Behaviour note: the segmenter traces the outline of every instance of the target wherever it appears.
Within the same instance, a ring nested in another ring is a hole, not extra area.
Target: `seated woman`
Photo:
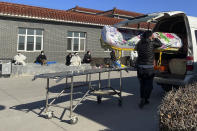
[[[41,51],[41,54],[37,57],[36,62],[36,63],[40,63],[42,65],[46,65],[47,61],[47,58],[45,54],[44,55],[44,51]]]

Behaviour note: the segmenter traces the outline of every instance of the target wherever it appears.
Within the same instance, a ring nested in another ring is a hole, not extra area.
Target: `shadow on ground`
[[[122,130],[124,131],[139,130],[148,129],[145,131],[153,131],[157,130],[158,121],[157,110],[158,112],[158,107],[164,94],[164,93],[156,84],[151,96],[150,105],[148,105],[142,110],[138,109],[139,95],[139,86],[138,81],[136,77],[127,77],[122,79],[123,81],[123,91],[125,94],[123,98],[123,103],[122,107],[118,106],[118,99],[109,99],[115,97],[111,97],[108,99],[103,99],[99,105],[96,101],[96,96],[94,100],[88,99],[82,102],[82,104],[78,106],[74,112],[86,118],[96,122],[108,128],[104,130],[99,131],[118,131]],[[17,110],[27,112],[31,111],[38,115],[42,117],[42,113],[45,105],[45,100],[40,100],[42,101],[37,101],[29,103],[14,106],[9,108]],[[80,98],[83,96],[81,92],[87,91],[88,87],[80,87],[73,89],[75,93],[73,97],[75,98]],[[56,100],[54,104],[59,104],[70,100],[70,94],[64,94]],[[61,91],[65,88],[65,84],[60,84],[50,88],[50,93],[56,93]],[[111,79],[112,87],[119,90],[119,79]],[[68,120],[63,120],[63,117],[66,110],[64,110],[59,118],[57,116],[56,118],[63,122],[68,122]],[[108,80],[103,80],[101,85],[106,85]],[[92,84],[97,84],[97,81],[93,81]],[[53,98],[49,98],[49,102],[52,101]],[[34,110],[35,109],[39,109],[39,112]],[[66,93],[70,91],[66,90]],[[80,123],[80,118],[79,121]]]

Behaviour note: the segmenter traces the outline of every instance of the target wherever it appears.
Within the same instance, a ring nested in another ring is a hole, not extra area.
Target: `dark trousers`
[[[153,83],[154,73],[154,69],[152,68],[139,68],[138,66],[137,70],[137,74],[140,84],[140,97],[143,99],[149,99],[153,88]]]

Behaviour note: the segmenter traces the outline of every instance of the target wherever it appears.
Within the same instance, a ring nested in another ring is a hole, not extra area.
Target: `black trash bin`
[[[8,58],[0,58],[0,77],[10,77],[11,76],[12,68],[12,59]]]

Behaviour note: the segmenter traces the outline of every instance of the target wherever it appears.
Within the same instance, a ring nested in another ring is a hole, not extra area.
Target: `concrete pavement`
[[[45,95],[46,79],[38,79],[32,82],[32,77],[4,78],[0,78],[0,131],[158,131],[158,114],[157,116],[158,107],[164,94],[161,88],[155,84],[154,89],[152,93],[150,101],[150,105],[148,105],[142,110],[138,109],[139,95],[139,84],[136,75],[135,71],[128,72],[130,73],[124,72],[123,75],[124,76],[123,83],[123,106],[121,107],[118,106],[118,100],[112,97],[102,99],[102,104],[97,104],[97,100],[95,96],[89,96],[78,106],[74,112],[79,119],[78,123],[74,125],[70,125],[68,122],[69,120],[69,111],[62,108],[54,107],[49,108],[54,111],[54,118],[50,119],[45,119],[42,112],[39,116],[39,114],[43,108],[45,104]],[[53,80],[49,82],[51,87],[50,94],[51,99],[62,89],[64,85],[64,81],[57,83]],[[62,106],[69,106],[69,96],[66,92],[56,103]],[[117,78],[119,73],[113,71],[113,78],[111,81],[112,85],[118,87],[119,82]],[[88,88],[82,87],[75,90],[75,92],[84,91]],[[81,81],[85,80],[85,75],[84,78],[78,77],[74,81]],[[79,93],[73,97],[77,99],[82,95]],[[107,74],[102,74],[102,78],[107,78]],[[97,79],[98,75],[94,75],[92,79]]]

